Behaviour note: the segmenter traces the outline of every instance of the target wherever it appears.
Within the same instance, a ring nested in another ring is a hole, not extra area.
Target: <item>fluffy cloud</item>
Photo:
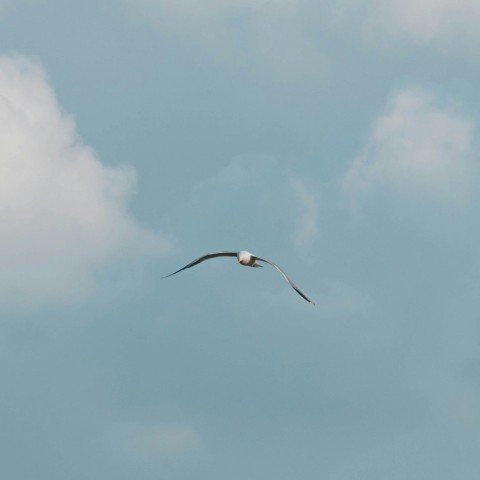
[[[452,106],[441,105],[434,95],[427,91],[416,89],[405,89],[393,95],[389,101],[385,111],[374,123],[372,131],[362,154],[354,160],[343,182],[344,191],[355,203],[359,196],[381,191],[417,199],[427,199],[443,201],[455,204],[462,204],[469,196],[478,169],[473,146],[474,122]]]
[[[95,272],[103,265],[121,255],[126,256],[164,251],[167,243],[155,234],[139,227],[126,211],[126,203],[135,183],[134,171],[128,167],[113,168],[102,165],[93,151],[78,138],[72,118],[63,112],[41,66],[36,62],[20,56],[1,56],[0,61],[0,221],[2,225],[0,232],[0,306],[24,305],[29,306],[67,301],[86,294],[92,287]]]

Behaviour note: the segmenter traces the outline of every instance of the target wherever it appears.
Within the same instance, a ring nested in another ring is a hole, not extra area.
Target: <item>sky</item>
[[[0,0],[0,476],[10,480],[143,479],[274,480],[477,479],[480,472],[480,219],[480,90],[480,2],[476,0],[112,0]],[[296,294],[273,268],[240,268],[232,258],[216,259],[165,280],[165,276],[209,251],[245,249],[277,262],[315,303],[313,307]]]

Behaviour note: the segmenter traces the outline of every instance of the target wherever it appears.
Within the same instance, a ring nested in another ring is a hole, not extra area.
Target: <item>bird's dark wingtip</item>
[[[165,276],[162,276],[161,279],[165,279],[172,276],[176,273],[178,272],[176,272]]]

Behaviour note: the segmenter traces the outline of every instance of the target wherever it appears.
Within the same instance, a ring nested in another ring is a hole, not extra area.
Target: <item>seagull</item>
[[[273,262],[255,255],[254,255],[247,251],[234,252],[228,251],[223,251],[221,252],[209,253],[195,260],[178,270],[161,278],[167,278],[176,274],[184,270],[195,266],[207,260],[218,257],[237,257],[237,262],[242,265],[257,268],[264,267],[256,262],[262,262],[267,263],[274,267],[284,278],[296,292],[308,302],[313,304],[315,303],[311,300],[303,293],[300,290],[281,268]]]

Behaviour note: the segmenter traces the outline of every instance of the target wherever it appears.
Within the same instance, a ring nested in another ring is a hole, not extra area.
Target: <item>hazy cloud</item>
[[[325,290],[317,295],[318,303],[318,308],[322,316],[329,318],[338,318],[351,316],[356,317],[367,316],[379,308],[370,296],[347,284],[339,281],[326,281]]]
[[[0,277],[0,305],[17,305],[30,306],[47,303],[64,302],[86,294],[92,288],[95,271],[118,255],[127,256],[164,251],[167,243],[159,236],[140,227],[127,212],[126,204],[135,184],[135,175],[131,167],[107,167],[100,162],[92,149],[83,143],[76,133],[73,119],[62,110],[41,66],[31,59],[17,56],[1,56],[0,61],[0,219],[2,226],[0,234],[0,255],[2,266]]]
[[[380,192],[418,199],[440,200],[455,204],[462,204],[470,194],[477,171],[473,140],[474,128],[473,120],[453,106],[442,105],[432,93],[419,89],[405,89],[394,94],[388,102],[384,112],[375,121],[363,152],[353,161],[343,182],[344,191],[355,203],[362,196],[376,192]]]
[[[318,219],[319,211],[318,199],[316,195],[306,187],[305,183],[295,178],[291,183],[298,200],[301,206],[301,212],[298,218],[296,231],[294,237],[294,242],[296,247],[303,248],[311,246],[318,237],[319,235]]]
[[[261,70],[267,68],[285,78],[297,77],[305,72],[314,73],[323,62],[323,58],[305,31],[302,18],[303,0],[250,0],[239,2],[230,2],[222,0],[185,0],[181,1],[165,0],[156,1],[152,0],[120,0],[129,7],[131,14],[138,16],[155,25],[164,32],[172,32],[181,36],[181,42],[210,53],[214,57],[235,66],[247,64]]]
[[[131,6],[132,10],[154,22],[164,29],[177,29],[194,35],[203,45],[207,44],[216,49],[232,46],[239,37],[249,38],[250,42],[244,43],[244,48],[248,45],[260,55],[271,60],[283,51],[283,58],[289,64],[295,60],[295,54],[305,60],[319,54],[321,43],[311,40],[317,36],[310,34],[319,28],[329,31],[342,30],[346,27],[376,42],[380,40],[382,46],[398,42],[419,45],[439,44],[450,47],[452,42],[467,47],[472,40],[477,46],[480,39],[480,33],[477,27],[480,14],[480,3],[476,0],[362,0],[356,2],[341,0],[337,2],[313,2],[309,0],[250,0],[239,2],[196,0],[173,1],[169,0],[142,0],[138,2],[122,0]]]
[[[305,306],[310,307],[297,299],[294,295],[288,295],[288,285],[281,292],[265,294],[265,298],[273,305],[280,305],[285,308],[306,311],[313,316],[319,317],[327,321],[341,321],[348,325],[349,331],[355,331],[359,343],[365,342],[369,343],[389,341],[391,334],[391,324],[385,317],[379,322],[379,315],[383,313],[381,308],[369,294],[347,283],[337,280],[326,279],[321,281],[321,287],[318,288],[318,279],[315,283],[316,290],[307,292],[315,302],[315,307],[305,310]]]
[[[274,75],[275,82],[290,81],[307,81],[313,78],[320,82],[340,60],[331,47],[346,42],[363,43],[371,49],[406,49],[411,51],[419,47],[435,48],[442,53],[459,56],[478,62],[477,52],[480,42],[478,23],[480,16],[480,3],[476,0],[372,0],[315,2],[311,0],[249,0],[238,2],[230,2],[222,0],[157,0],[118,0],[127,7],[131,15],[156,26],[163,33],[173,34],[181,44],[200,51],[205,55],[230,66],[248,72],[254,69],[258,73]]]
[[[193,190],[182,215],[180,228],[185,230],[180,236],[185,239],[194,237],[197,248],[205,241],[204,248],[234,249],[239,248],[261,248],[265,251],[272,251],[272,247],[281,248],[291,247],[313,242],[317,234],[317,206],[315,196],[307,190],[304,183],[273,157],[251,155],[236,158],[210,178],[200,182]],[[276,232],[278,239],[274,247],[269,241],[272,231]],[[212,245],[213,240],[219,244]]]
[[[11,7],[13,3],[13,1],[11,0],[1,0],[0,3],[0,15],[1,15],[8,11]]]
[[[480,38],[480,31],[478,27],[478,21],[480,17],[480,3],[476,0],[390,0],[386,1],[378,0],[367,0],[370,6],[367,18],[366,27],[376,33],[385,34],[393,38],[406,39],[418,44],[426,44],[447,39],[455,41],[469,39],[478,42]]]
[[[107,442],[112,452],[116,452],[120,458],[132,461],[150,461],[164,457],[179,456],[197,449],[200,444],[200,439],[196,431],[190,427],[185,425],[148,425],[132,422],[120,422],[112,425],[107,433]]]
[[[478,35],[464,15],[466,2],[459,0],[447,19],[445,1],[353,0],[323,1],[132,0],[75,2],[14,0],[0,27],[1,44],[41,56],[62,93],[58,101],[42,67],[27,59],[4,57],[0,65],[0,341],[1,478],[50,480],[267,479],[475,479],[480,469],[478,447],[480,432],[479,277],[478,166]],[[142,180],[134,211],[174,235],[176,252],[144,268],[150,272],[143,289],[131,289],[132,256],[165,249],[163,238],[139,226],[127,208],[136,180],[131,168],[116,165],[134,161]],[[316,305],[307,304],[273,268],[241,269],[232,258],[213,260],[166,280],[159,279],[210,250],[247,249],[277,262]],[[103,301],[62,308],[34,308],[72,300],[93,291]],[[405,26],[405,14],[429,23],[423,37]],[[358,222],[337,204],[343,180],[343,199],[364,214]],[[11,315],[3,309],[7,302],[31,304],[32,311]],[[80,124],[78,129],[62,108],[63,97]],[[117,284],[106,288],[104,278],[127,286],[120,296]],[[465,59],[468,44],[476,64]],[[84,142],[105,153],[101,159]],[[267,152],[271,157],[252,156],[250,152]]]

